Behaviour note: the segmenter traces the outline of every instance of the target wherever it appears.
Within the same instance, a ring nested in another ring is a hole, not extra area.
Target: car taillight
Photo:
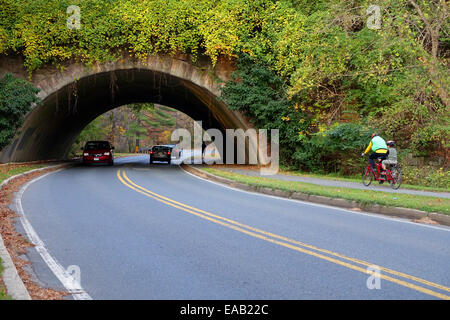
[[[170,155],[172,153],[169,151],[167,151],[167,154]]]
[[[154,152],[152,151],[150,151],[150,154],[154,154]]]

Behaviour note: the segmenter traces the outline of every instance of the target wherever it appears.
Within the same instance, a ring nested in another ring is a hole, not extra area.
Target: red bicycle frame
[[[386,174],[384,179],[380,175],[382,169],[382,165],[380,161],[378,160],[377,159],[376,164],[377,168],[376,173],[377,174],[373,173],[376,181],[390,181],[394,180],[392,178],[391,171],[388,169],[385,170]],[[368,164],[368,166],[366,170],[366,175],[367,173],[368,172],[373,172],[370,164]]]

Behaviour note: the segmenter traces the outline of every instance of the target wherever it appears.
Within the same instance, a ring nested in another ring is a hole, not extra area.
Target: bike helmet
[[[392,147],[396,146],[395,145],[395,142],[391,140],[389,141],[387,141],[387,146]]]

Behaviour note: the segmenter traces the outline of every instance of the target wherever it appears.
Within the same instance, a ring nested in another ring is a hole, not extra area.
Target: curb
[[[31,300],[31,297],[28,292],[24,284],[20,278],[13,262],[4,244],[4,243],[2,238],[0,234],[0,256],[4,269],[2,275],[2,280],[6,287],[7,294],[11,296],[15,300]]]
[[[4,269],[2,274],[2,278],[7,290],[7,294],[11,296],[14,300],[31,300],[31,297],[26,287],[21,279],[13,262],[6,248],[1,233],[0,235],[0,256]],[[34,169],[23,173],[12,176],[0,183],[0,190],[12,180],[19,177],[35,172],[55,168],[61,168],[66,167],[72,165],[71,163],[67,164],[54,165],[41,168]]]
[[[450,215],[446,215],[433,212],[427,212],[415,209],[396,207],[391,207],[374,204],[362,204],[356,201],[349,200],[338,198],[331,198],[323,196],[311,195],[295,191],[287,191],[279,189],[274,189],[266,187],[253,186],[215,175],[201,170],[189,165],[183,164],[181,167],[185,170],[200,177],[217,182],[228,185],[235,188],[247,191],[261,193],[274,196],[315,203],[349,209],[358,209],[367,212],[410,219],[419,219],[427,217],[440,224],[450,226]]]

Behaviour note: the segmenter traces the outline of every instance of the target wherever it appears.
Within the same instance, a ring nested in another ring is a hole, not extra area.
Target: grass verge
[[[294,171],[286,169],[281,168],[279,173],[289,175],[294,175],[302,177],[308,177],[329,180],[355,182],[361,183],[361,176],[359,175],[347,176],[343,176],[339,174],[322,174],[308,173],[300,171]],[[402,183],[401,188],[413,190],[426,191],[444,192],[448,192],[449,190],[444,188],[416,185]]]
[[[314,173],[306,172],[298,170],[292,170],[284,166],[280,166],[279,174],[289,175],[308,178],[313,178],[325,180],[341,181],[348,182],[352,182],[361,183],[361,175],[344,176],[338,173],[332,173],[326,174]],[[401,188],[406,189],[422,191],[441,192],[449,192],[449,190],[445,188],[425,186],[421,185],[415,185],[402,183]],[[243,169],[257,170],[261,169],[257,166],[251,166],[239,165],[234,168]],[[213,165],[209,167],[216,168],[221,168],[226,165]],[[389,188],[386,184],[385,188]],[[230,167],[230,164],[225,166]]]
[[[22,165],[24,164],[8,164],[0,166],[0,183],[12,176],[23,173],[27,171],[48,166],[48,164]]]
[[[308,174],[296,172],[285,171],[279,173],[290,175],[296,175],[306,177],[310,177],[328,180],[344,181],[361,183],[361,176],[344,177],[335,175],[326,175],[312,174]],[[422,191],[446,192],[449,192],[449,190],[444,188],[432,187],[416,185],[406,184],[402,184],[400,188],[406,189]]]
[[[200,168],[202,170],[221,177],[226,178],[255,187],[265,187],[273,189],[279,189],[285,191],[300,192],[305,194],[323,196],[333,198],[338,198],[356,201],[364,205],[376,204],[386,206],[416,209],[428,212],[437,212],[450,215],[450,199],[407,194],[393,193],[379,191],[355,189],[339,187],[335,187],[321,186],[303,182],[278,180],[258,177],[254,177],[220,170],[211,168]]]

